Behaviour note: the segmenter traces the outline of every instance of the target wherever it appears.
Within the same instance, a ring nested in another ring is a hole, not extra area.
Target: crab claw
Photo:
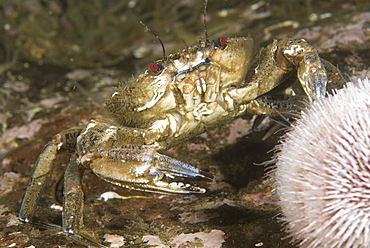
[[[174,177],[195,178],[208,180],[212,180],[213,176],[205,172],[190,165],[170,157],[158,153],[154,156],[157,161],[155,167],[149,169],[149,175],[154,176],[153,182],[157,190],[164,192],[171,193],[205,193],[205,189],[193,186],[189,184],[185,184],[181,182],[174,182],[168,183],[162,180],[165,176],[168,178],[173,179]]]
[[[325,68],[320,59],[316,51],[311,51],[311,53],[307,53],[304,57],[302,62],[298,70],[298,77],[300,81],[305,92],[309,98],[310,101],[319,99],[325,97],[327,84],[327,79],[326,72]]]
[[[109,182],[120,186],[138,190],[151,192],[175,194],[179,193],[183,194],[192,193],[205,193],[205,189],[186,183],[174,181],[174,177],[190,178],[212,180],[213,176],[188,164],[167,156],[161,154],[157,152],[150,146],[141,146],[140,150],[127,148],[115,149],[105,152],[100,152],[98,157],[91,159],[90,167],[96,175]]]
[[[316,49],[307,43],[307,41],[303,39],[292,39],[283,39],[279,41],[274,41],[274,43],[278,47],[276,53],[276,59],[280,69],[285,73],[292,71],[292,69],[297,68],[297,74],[303,89],[308,97],[310,102],[325,97],[327,84],[327,75],[324,64],[320,58]]]
[[[197,178],[201,179],[212,180],[213,176],[212,175],[183,162],[180,161],[170,157],[157,153],[155,157],[159,162],[156,167],[157,167],[156,171],[161,171],[169,177],[177,176],[180,177]]]

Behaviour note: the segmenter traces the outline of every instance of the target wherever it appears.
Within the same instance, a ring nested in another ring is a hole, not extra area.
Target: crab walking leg
[[[294,116],[300,113],[303,108],[307,107],[309,103],[306,97],[293,95],[294,96],[282,95],[277,95],[275,96],[264,96],[257,99],[247,104],[248,113],[258,115],[266,115],[271,117],[286,116],[284,117]]]
[[[76,156],[73,156],[69,162],[65,173],[64,180],[63,216],[62,221],[63,219],[63,231],[73,234],[76,231],[80,230],[83,225],[83,200],[84,196],[83,191],[81,187],[81,180],[82,174],[79,169],[79,165],[76,160]]]
[[[44,186],[46,179],[48,178],[51,171],[53,162],[56,156],[58,150],[58,146],[50,142],[45,146],[45,147],[36,161],[35,168],[26,191],[22,201],[20,210],[19,215],[19,219],[24,222],[29,222],[32,215],[35,209],[38,198]]]
[[[94,237],[91,233],[87,232],[83,229],[83,216],[84,198],[84,194],[81,185],[81,181],[84,169],[78,162],[77,155],[73,155],[70,160],[65,171],[64,182],[62,222],[62,227],[64,232],[68,233],[68,236],[76,241],[81,243],[89,247],[101,247],[105,248],[106,246],[100,244],[95,241]]]
[[[19,213],[19,219],[24,222],[29,222],[35,209],[36,209],[37,201],[45,184],[46,180],[50,175],[57,152],[61,149],[69,150],[72,149],[76,146],[76,137],[78,136],[82,129],[75,128],[64,131],[54,136],[53,140],[46,145],[36,161],[34,169],[28,186],[22,201],[21,206]]]

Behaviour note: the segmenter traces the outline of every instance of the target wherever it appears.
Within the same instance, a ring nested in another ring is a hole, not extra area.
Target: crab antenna
[[[145,32],[149,32],[153,34],[157,39],[160,43],[162,47],[163,55],[163,60],[167,60],[166,52],[165,51],[165,47],[163,43],[157,34],[156,34],[145,24],[141,21],[140,20],[140,24],[144,26],[145,30]]]
[[[188,53],[189,50],[189,47],[185,41],[186,40],[182,40],[183,43],[185,47],[185,49]]]
[[[207,12],[206,14],[207,10],[208,0],[204,0],[203,18],[204,30],[204,31],[206,38],[206,43],[209,43],[209,39],[207,31],[207,22],[206,17],[207,19]]]

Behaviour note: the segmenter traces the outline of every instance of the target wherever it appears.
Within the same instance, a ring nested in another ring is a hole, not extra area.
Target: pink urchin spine
[[[316,102],[303,113],[301,118],[292,126],[291,130],[282,139],[281,144],[277,146],[276,163],[275,169],[270,173],[280,198],[280,205],[283,216],[282,220],[286,223],[286,229],[294,240],[302,247],[331,247],[352,248],[370,247],[370,83],[367,78],[356,83],[349,83],[347,87],[324,99]]]

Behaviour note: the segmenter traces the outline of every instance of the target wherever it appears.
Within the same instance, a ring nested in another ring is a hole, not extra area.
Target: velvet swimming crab
[[[113,184],[133,189],[151,192],[177,194],[204,193],[205,189],[175,180],[179,177],[189,178],[212,179],[211,175],[188,164],[159,153],[181,142],[247,113],[269,113],[270,106],[266,102],[280,101],[269,96],[280,94],[291,97],[287,100],[294,104],[294,93],[286,93],[289,85],[285,85],[284,80],[296,71],[303,92],[309,101],[324,97],[327,83],[326,63],[320,59],[316,50],[304,40],[289,39],[275,40],[252,58],[253,42],[251,38],[221,38],[213,42],[207,37],[205,41],[201,41],[193,47],[187,47],[179,53],[166,56],[150,65],[148,70],[119,87],[107,101],[107,107],[115,120],[93,120],[84,128],[73,128],[57,134],[45,147],[38,158],[29,184],[23,199],[19,215],[20,220],[27,222],[31,220],[43,187],[52,170],[53,162],[59,151],[66,150],[73,154],[64,174],[63,231],[72,235],[79,233],[82,229],[83,192],[81,188],[81,168],[89,168],[99,177]]]

